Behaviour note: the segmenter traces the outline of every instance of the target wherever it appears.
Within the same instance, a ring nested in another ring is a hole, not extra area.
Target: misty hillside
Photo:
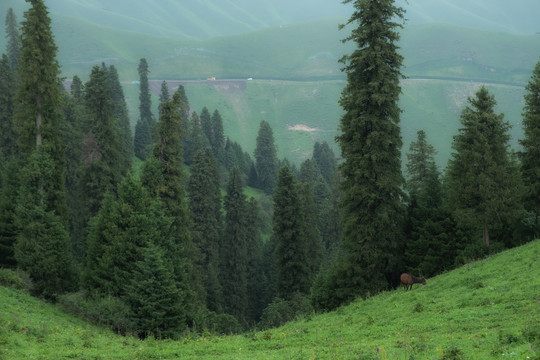
[[[160,6],[144,2],[107,2],[100,0],[72,1],[48,0],[63,77],[77,75],[86,81],[93,65],[104,62],[117,68],[124,85],[133,127],[138,118],[138,89],[130,83],[138,78],[137,65],[142,57],[148,60],[151,80],[206,79],[210,77],[264,80],[287,80],[287,83],[258,83],[247,87],[247,91],[235,93],[186,84],[193,110],[199,111],[205,106],[218,109],[224,114],[227,133],[251,153],[258,124],[261,120],[269,120],[277,136],[279,155],[295,161],[302,160],[311,152],[314,141],[328,141],[338,151],[334,139],[341,110],[337,102],[345,79],[337,60],[352,50],[351,45],[339,41],[348,35],[349,27],[339,32],[338,25],[346,20],[348,9],[338,1],[299,1],[288,7],[284,1],[254,3],[240,0],[185,2],[159,2]],[[424,129],[437,145],[439,166],[445,166],[453,136],[458,127],[459,114],[466,98],[482,83],[488,83],[497,96],[501,110],[512,125],[512,145],[520,138],[523,89],[540,54],[540,35],[533,34],[529,15],[522,14],[525,8],[531,15],[540,4],[526,0],[527,7],[516,7],[505,1],[476,1],[473,6],[467,1],[419,0],[404,5],[409,20],[402,32],[400,44],[404,60],[403,72],[411,80],[404,84],[402,99],[402,130],[405,152],[418,129]],[[0,4],[0,14],[12,5],[20,22],[26,3],[22,0],[2,0]],[[308,132],[292,130],[298,123],[317,130]],[[5,37],[0,35],[0,46],[5,49]],[[232,21],[243,26],[231,26]]]
[[[122,0],[47,0],[53,20],[59,16],[65,16],[120,30],[130,31],[142,34],[185,39],[205,39],[219,36],[250,32],[259,29],[334,17],[348,17],[351,12],[351,4],[344,5],[338,0],[298,0],[294,1],[276,0],[228,0],[224,1],[202,0],[161,0],[157,2]],[[533,0],[520,0],[518,4],[505,0],[422,0],[409,1],[401,0],[396,2],[407,10],[406,18],[410,24],[434,23],[448,23],[471,28],[505,32],[529,34],[540,32],[540,26],[535,15],[540,12],[540,2]],[[1,0],[0,5],[0,13],[4,15],[7,8],[12,7],[19,14],[27,6],[24,0]]]

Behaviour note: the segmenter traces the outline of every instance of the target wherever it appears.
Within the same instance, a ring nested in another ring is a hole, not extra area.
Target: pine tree
[[[399,29],[401,25],[396,22],[403,18],[403,9],[394,6],[393,0],[375,1],[354,1],[355,11],[347,23],[358,25],[344,41],[354,41],[357,50],[341,59],[348,81],[341,95],[340,103],[344,111],[340,124],[341,133],[337,138],[344,160],[340,168],[343,176],[341,198],[344,234],[342,244],[343,254],[329,283],[333,289],[335,304],[340,304],[351,300],[356,296],[379,291],[387,287],[389,281],[397,277],[397,264],[402,236],[403,211],[401,203],[403,179],[401,172],[401,148],[399,99],[402,57],[398,52]]]
[[[121,140],[122,158],[120,169],[122,175],[124,175],[131,170],[132,158],[134,154],[133,149],[133,138],[130,121],[124,94],[119,78],[118,73],[114,65],[110,65],[107,70],[107,83],[111,91],[111,97],[113,104],[113,115],[119,129],[119,135]]]
[[[263,311],[269,301],[270,297],[267,293],[269,286],[263,266],[263,242],[260,233],[260,212],[259,207],[255,199],[252,196],[247,203],[246,217],[247,227],[246,250],[248,258],[247,269],[247,304],[246,319],[248,323],[255,323],[259,321]]]
[[[162,103],[163,103],[170,100],[170,96],[168,86],[165,80],[163,80],[161,86],[160,95],[159,99],[161,104]]]
[[[224,153],[225,141],[223,125],[223,121],[221,116],[217,109],[213,114],[211,119],[212,125],[212,136],[211,143],[213,152],[218,162],[218,163],[222,164],[224,161]]]
[[[31,0],[31,6],[24,14],[25,20],[22,25],[21,42],[21,55],[19,61],[19,76],[20,82],[16,96],[14,117],[15,127],[18,133],[18,143],[21,156],[24,164],[37,149],[47,154],[53,163],[53,176],[49,177],[52,183],[45,186],[49,191],[45,196],[46,211],[54,211],[63,218],[67,217],[64,182],[64,169],[65,165],[64,150],[61,139],[61,131],[63,119],[61,115],[61,101],[60,67],[56,58],[57,49],[51,28],[51,21],[48,15],[48,11],[42,0]]]
[[[267,121],[261,121],[256,142],[256,146],[254,154],[255,160],[255,165],[257,176],[257,187],[263,190],[268,194],[272,194],[276,183],[278,171],[278,166],[277,153],[274,141],[273,132]]]
[[[327,142],[315,142],[313,150],[313,159],[327,183],[330,183],[332,177],[337,167],[337,162],[334,153],[330,147]]]
[[[509,127],[508,123],[503,121],[503,114],[495,114],[494,109],[496,102],[494,96],[490,95],[486,87],[481,87],[473,98],[468,98],[468,105],[463,110],[461,116],[461,122],[463,126],[455,137],[452,146],[454,150],[449,161],[447,173],[449,185],[448,205],[454,217],[458,223],[482,233],[482,238],[485,245],[490,245],[490,230],[499,231],[499,236],[504,227],[513,227],[515,221],[520,217],[521,205],[518,201],[522,191],[518,169],[508,150],[509,137],[508,132]]]
[[[85,112],[83,94],[83,86],[79,76],[74,76],[71,86],[71,94],[63,93],[63,107],[65,119],[63,133],[63,143],[65,147],[66,164],[65,179],[67,205],[69,210],[68,214],[69,228],[72,250],[75,261],[80,262],[84,256],[84,231],[85,227],[84,208],[84,195],[81,189],[81,161],[83,137],[82,126]]]
[[[151,110],[151,97],[149,89],[148,74],[149,72],[147,60],[143,58],[140,60],[138,68],[140,87],[139,102],[140,100],[139,109],[139,119],[136,125],[134,141],[134,148],[135,156],[142,160],[146,159],[150,152],[150,144],[152,143],[152,139],[155,123]]]
[[[200,124],[202,131],[204,145],[207,146],[212,147],[213,133],[212,118],[207,108],[205,107],[204,107],[201,112],[200,117]]]
[[[19,61],[19,74],[20,82],[16,96],[14,118],[18,135],[20,155],[25,169],[21,175],[22,182],[16,212],[16,223],[21,230],[15,244],[15,256],[19,267],[28,272],[34,281],[35,293],[48,297],[53,297],[58,293],[69,290],[75,282],[67,229],[67,210],[64,177],[65,161],[61,130],[63,125],[63,118],[61,113],[60,72],[56,56],[57,49],[51,29],[47,8],[41,0],[33,0],[30,7],[25,13],[21,36],[21,55]]]
[[[16,208],[16,224],[20,230],[14,248],[18,267],[28,273],[33,283],[33,293],[48,298],[54,299],[56,295],[72,289],[75,284],[75,274],[73,266],[69,241],[69,235],[64,224],[64,219],[58,215],[54,209],[48,208],[45,199],[50,190],[48,189],[55,180],[55,168],[53,159],[46,152],[37,150],[31,156],[21,174],[22,181]]]
[[[310,283],[310,269],[308,255],[308,244],[303,232],[305,227],[297,181],[288,166],[283,166],[279,172],[278,179],[274,196],[274,207],[273,220],[274,226],[272,235],[276,245],[277,273],[277,288],[278,296],[286,300],[290,300],[297,293],[306,295],[309,291]]]
[[[223,311],[234,316],[241,322],[245,322],[247,313],[248,302],[247,273],[248,260],[247,245],[248,240],[247,207],[246,197],[243,192],[243,186],[240,174],[238,169],[233,169],[230,174],[227,188],[227,192],[224,199],[225,219],[225,231],[223,235],[223,242],[220,254],[222,267],[220,274],[220,281],[223,291]]]
[[[457,248],[456,243],[451,243],[450,239],[455,232],[448,228],[450,215],[442,207],[442,185],[439,178],[439,173],[434,158],[436,151],[427,141],[425,132],[421,129],[417,134],[417,140],[411,143],[407,155],[408,161],[407,166],[408,179],[405,186],[408,191],[410,199],[407,210],[407,225],[406,230],[407,238],[405,254],[405,262],[407,271],[425,276],[433,276],[453,264],[455,254],[450,248]]]
[[[20,174],[19,165],[16,158],[12,157],[6,161],[0,161],[0,267],[16,267],[16,262],[14,252],[14,246],[19,230],[15,224],[16,214],[16,206],[18,198],[18,194],[20,179]]]
[[[182,112],[183,106],[179,94],[175,93],[172,99],[162,103],[160,107],[160,120],[157,126],[157,142],[153,150],[153,156],[144,163],[142,173],[142,182],[153,196],[160,199],[164,213],[172,221],[171,232],[172,246],[166,250],[166,257],[172,263],[174,275],[178,290],[181,291],[186,301],[191,301],[189,296],[191,292],[198,284],[191,284],[192,266],[195,255],[194,247],[189,230],[189,219],[186,196],[184,187],[185,177],[183,169],[182,146]],[[188,308],[187,303],[182,306]]]
[[[15,73],[10,66],[8,57],[3,53],[0,62],[0,154],[6,158],[18,154],[16,136],[13,120],[14,108],[14,99],[16,86],[16,78]]]
[[[152,199],[139,180],[129,172],[119,185],[117,200],[111,195],[106,195],[103,204],[96,217],[92,219],[89,230],[88,243],[88,252],[83,281],[85,288],[89,290],[96,290],[101,294],[124,297],[128,291],[127,287],[134,275],[133,265],[144,260],[144,249],[152,244],[165,248],[170,240],[169,236],[170,220],[165,217],[158,202]]]
[[[191,168],[191,175],[188,181],[189,206],[192,224],[192,236],[201,256],[196,263],[196,271],[202,274],[202,280],[206,293],[206,303],[209,310],[221,312],[221,288],[218,277],[219,267],[219,252],[221,245],[222,227],[221,204],[221,196],[216,161],[209,148],[201,149],[196,155],[195,161]]]
[[[150,335],[160,338],[177,338],[185,327],[186,321],[186,313],[182,293],[177,289],[171,264],[165,260],[166,256],[162,248],[151,243],[142,249],[142,259],[135,263],[132,276],[126,289],[126,303],[131,307],[132,318],[139,336],[143,339]]]
[[[324,253],[324,248],[320,229],[321,223],[315,202],[314,201],[312,183],[306,182],[299,185],[299,195],[301,207],[301,213],[303,217],[302,222],[303,227],[302,234],[305,240],[307,249],[307,263],[309,271],[308,276],[309,285],[311,285],[315,275],[318,271],[321,265]]]
[[[537,62],[530,80],[526,87],[525,102],[523,117],[523,122],[524,138],[519,141],[523,148],[519,155],[521,162],[521,169],[523,180],[525,187],[525,196],[524,200],[525,208],[530,214],[533,237],[537,238],[540,231],[540,131],[540,62]]]
[[[83,166],[81,180],[86,207],[91,217],[97,214],[105,192],[114,192],[120,182],[125,171],[125,154],[122,150],[123,141],[117,121],[114,117],[114,104],[111,98],[111,90],[107,83],[108,72],[97,65],[92,68],[89,81],[85,85],[85,103],[87,116],[83,125],[83,151],[82,156]]]
[[[19,67],[18,64],[21,55],[20,50],[21,44],[19,36],[18,25],[17,20],[12,8],[9,8],[7,13],[5,22],[6,32],[6,36],[8,40],[7,49],[7,54],[9,61],[10,66],[13,71],[17,72]]]

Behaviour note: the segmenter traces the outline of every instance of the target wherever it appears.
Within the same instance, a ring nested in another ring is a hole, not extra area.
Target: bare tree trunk
[[[483,233],[483,240],[484,244],[488,245],[489,247],[490,243],[489,232],[488,225],[486,224],[484,224]]]
[[[42,135],[41,131],[42,119],[42,114],[40,110],[41,104],[41,97],[40,95],[36,95],[36,102],[38,110],[38,112],[36,118],[36,149],[37,149],[41,146],[42,142]]]

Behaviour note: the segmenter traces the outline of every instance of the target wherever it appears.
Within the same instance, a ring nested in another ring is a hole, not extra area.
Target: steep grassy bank
[[[406,292],[402,289],[388,291],[366,300],[359,299],[350,305],[326,314],[308,316],[280,328],[238,336],[215,336],[208,333],[186,337],[179,341],[140,340],[120,336],[87,324],[63,313],[57,308],[14,290],[0,287],[0,359],[62,359],[66,358],[91,359],[367,359],[539,359],[540,352],[540,240],[493,256],[488,259],[471,263],[458,269],[427,280],[427,286],[415,285],[414,290]]]

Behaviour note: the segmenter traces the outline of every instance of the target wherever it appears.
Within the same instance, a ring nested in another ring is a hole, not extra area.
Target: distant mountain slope
[[[156,36],[200,40],[220,36],[250,32],[261,29],[333,17],[347,18],[352,12],[352,4],[343,5],[339,0],[183,0],[160,0],[156,1],[136,0],[44,0],[53,16],[60,15],[91,22],[101,26]],[[406,16],[410,24],[418,24],[438,22],[458,25],[478,29],[527,34],[540,32],[540,25],[537,20],[537,16],[540,12],[540,2],[536,0],[520,0],[516,2],[505,0],[416,0],[412,1],[398,0],[395,2],[407,10]],[[13,7],[20,15],[27,6],[24,0],[1,0],[0,5],[0,18],[4,19],[4,14],[9,7]]]

